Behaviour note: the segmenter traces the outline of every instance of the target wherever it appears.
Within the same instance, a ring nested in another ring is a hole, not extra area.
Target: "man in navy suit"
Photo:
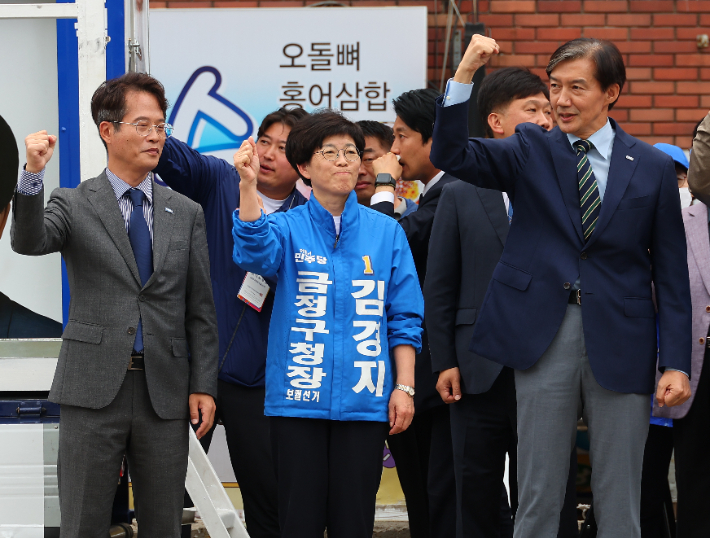
[[[648,395],[654,391],[657,342],[652,282],[655,286],[659,325],[658,366],[664,372],[655,392],[659,403],[671,406],[684,402],[690,394],[691,309],[684,234],[673,161],[668,156],[625,133],[607,114],[618,98],[625,81],[625,70],[619,50],[611,43],[587,38],[574,40],[559,47],[548,63],[551,102],[559,126],[549,132],[533,124],[519,124],[515,135],[502,140],[467,139],[467,107],[473,73],[500,50],[494,40],[476,34],[438,106],[431,158],[433,165],[478,186],[507,192],[515,209],[504,252],[495,270],[474,329],[470,350],[474,353],[514,369],[517,396],[519,505],[515,526],[515,538],[556,536],[577,420],[582,415],[590,428],[592,484],[600,538],[639,538],[640,485],[643,453],[648,427]]]

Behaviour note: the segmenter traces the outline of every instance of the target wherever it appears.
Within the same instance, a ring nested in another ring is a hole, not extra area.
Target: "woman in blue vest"
[[[259,166],[255,144],[250,137],[235,155],[235,165],[240,176],[240,209],[234,213],[234,261],[246,271],[278,279],[267,350],[265,414],[272,417],[272,445],[279,489],[279,515],[282,537],[322,538],[325,528],[331,538],[373,536],[375,500],[382,471],[382,450],[386,436],[406,430],[413,416],[414,355],[421,348],[422,297],[412,256],[404,232],[394,219],[359,205],[354,191],[365,140],[359,127],[334,111],[322,111],[298,122],[291,132],[286,147],[287,159],[313,191],[309,203],[285,213],[264,215],[260,209],[255,180]],[[247,291],[257,300],[268,291],[256,278]]]

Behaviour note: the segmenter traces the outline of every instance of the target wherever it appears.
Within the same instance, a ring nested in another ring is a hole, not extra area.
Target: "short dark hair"
[[[616,46],[611,42],[594,38],[577,38],[562,45],[551,55],[546,71],[548,77],[559,63],[566,61],[584,58],[591,58],[596,67],[595,77],[604,91],[614,84],[619,84],[619,96],[626,80],[626,73],[622,55]],[[609,105],[608,109],[611,110],[618,99]]]
[[[168,103],[163,85],[156,79],[148,74],[131,72],[116,78],[108,80],[101,84],[92,96],[91,105],[92,118],[98,128],[103,121],[118,122],[122,121],[126,113],[127,105],[125,97],[127,92],[132,91],[151,93],[156,98],[164,116],[168,108]],[[120,130],[121,125],[114,123],[116,131]]]
[[[478,90],[477,103],[479,115],[488,137],[493,138],[493,133],[488,123],[488,118],[491,113],[509,105],[512,101],[534,96],[543,93],[549,102],[549,89],[539,76],[522,67],[507,67],[495,71],[484,78]]]
[[[274,123],[280,123],[287,126],[291,129],[295,126],[296,122],[304,117],[310,115],[303,109],[298,107],[290,109],[283,107],[267,115],[262,121],[257,133],[257,138],[260,138]]]
[[[285,151],[287,159],[307,186],[311,185],[311,181],[301,175],[298,166],[310,162],[314,152],[321,148],[324,140],[330,137],[340,135],[350,136],[353,140],[357,149],[362,154],[365,145],[363,133],[359,126],[346,118],[340,112],[330,109],[321,109],[297,122],[291,131],[287,140]]]
[[[435,89],[428,88],[408,91],[393,100],[393,104],[396,115],[411,129],[421,134],[423,143],[426,143],[431,137],[433,133],[433,126],[436,114],[436,100],[439,94]]]
[[[393,129],[386,124],[371,120],[362,120],[355,123],[361,128],[364,137],[371,137],[375,138],[379,141],[383,148],[389,151],[393,145],[394,139],[394,134]]]

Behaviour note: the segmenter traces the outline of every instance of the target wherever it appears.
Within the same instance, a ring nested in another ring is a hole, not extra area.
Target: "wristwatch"
[[[396,185],[396,179],[392,177],[390,173],[379,173],[376,177],[375,186],[389,186],[395,189]]]
[[[412,387],[400,384],[396,384],[395,389],[401,390],[408,394],[409,396],[413,397],[415,394],[415,389]]]

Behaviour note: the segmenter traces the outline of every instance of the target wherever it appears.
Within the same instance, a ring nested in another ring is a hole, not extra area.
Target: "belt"
[[[127,370],[130,371],[144,371],[144,353],[140,353],[132,353],[130,357],[130,361]]]
[[[568,300],[569,305],[570,304],[574,304],[581,305],[581,290],[576,290],[572,289],[570,293]]]

